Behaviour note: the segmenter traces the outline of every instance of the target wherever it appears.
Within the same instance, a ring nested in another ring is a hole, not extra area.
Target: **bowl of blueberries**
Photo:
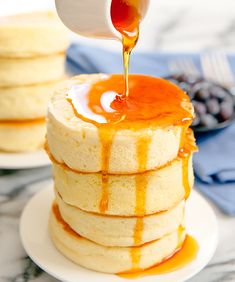
[[[204,132],[208,132],[214,130],[218,130],[224,128],[228,126],[235,121],[235,97],[230,90],[210,81],[208,81],[200,77],[196,77],[191,75],[179,74],[175,74],[165,78],[175,84],[183,90],[189,95],[192,102],[194,106],[195,112],[195,118],[192,125],[192,129],[197,133]]]

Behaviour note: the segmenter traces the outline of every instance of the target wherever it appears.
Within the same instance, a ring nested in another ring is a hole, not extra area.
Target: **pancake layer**
[[[67,30],[58,18],[57,15],[51,12],[31,12],[33,13],[22,14],[4,17],[0,17],[0,57],[13,58],[31,57],[42,56],[61,52],[65,52],[69,44]]]
[[[53,242],[58,250],[70,260],[86,268],[107,273],[118,273],[128,271],[148,268],[161,262],[166,258],[173,254],[182,244],[185,238],[185,232],[177,230],[165,236],[160,239],[143,245],[138,247],[107,247],[93,242],[79,235],[71,230],[65,222],[57,217],[53,211],[50,215],[49,226],[50,234]]]
[[[184,225],[184,213],[185,205],[184,201],[180,202],[177,206],[167,211],[143,217],[130,217],[110,216],[87,212],[84,211],[67,204],[62,200],[58,194],[56,196],[56,202],[58,205],[60,213],[64,221],[76,232],[82,236],[96,243],[106,246],[134,246],[143,244],[160,238],[176,230],[180,225]],[[139,237],[137,243],[135,240],[135,236],[137,221],[141,221],[140,239]]]
[[[8,152],[16,152],[33,151],[43,147],[45,140],[46,128],[44,119],[40,120],[20,122],[0,122],[0,150]]]
[[[72,106],[66,98],[67,93],[71,86],[87,85],[91,85],[103,78],[104,74],[97,74],[93,75],[80,75],[70,80],[59,90],[54,95],[49,105],[47,127],[48,135],[48,143],[49,149],[55,160],[60,163],[64,163],[69,167],[76,170],[84,172],[98,172],[102,170],[102,146],[101,141],[97,127],[89,122],[85,122],[76,115]],[[182,127],[175,125],[163,127],[150,127],[146,122],[146,127],[136,131],[127,129],[118,131],[112,139],[112,144],[109,157],[107,173],[136,173],[157,168],[176,158],[180,147]],[[146,152],[147,159],[145,168],[139,168],[138,151],[138,141],[140,138],[145,139],[148,135],[148,148]]]
[[[15,58],[17,59],[0,58],[0,87],[7,87],[22,86],[49,82],[61,79],[64,75],[64,70],[65,58],[64,53],[60,53],[49,56],[30,58]]]
[[[132,175],[109,175],[106,189],[108,190],[108,204],[105,214],[115,215],[132,216],[136,216],[136,208],[137,200],[136,198],[137,182],[139,178],[145,178],[147,183],[146,187],[140,186],[139,188],[144,190],[144,194],[146,199],[145,204],[145,210],[138,215],[145,215],[167,210],[177,205],[185,196],[185,189],[183,181],[183,170],[182,159],[176,158],[175,160],[164,167],[153,171],[146,172],[142,174]],[[55,188],[59,193],[64,201],[71,205],[86,211],[95,212],[100,212],[100,203],[102,199],[103,192],[102,185],[102,173],[81,173],[73,171],[63,165],[53,162],[53,172],[55,184]],[[192,157],[190,157],[188,165],[190,187],[193,187],[194,178],[192,164]]]
[[[62,80],[46,83],[34,85],[15,87],[10,87],[0,88],[0,120],[15,120],[34,119],[41,118],[46,116],[47,106],[48,102],[54,91],[56,87]]]

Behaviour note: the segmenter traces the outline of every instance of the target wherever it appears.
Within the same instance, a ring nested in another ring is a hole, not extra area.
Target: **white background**
[[[151,5],[147,16],[142,26],[140,41],[138,45],[138,49],[150,50],[154,49],[167,50],[195,51],[207,48],[219,47],[231,50],[235,50],[235,0],[151,0]],[[54,0],[0,0],[0,15],[12,14],[20,12],[42,9],[54,9]],[[84,41],[89,44],[95,44],[119,49],[121,47],[116,42],[93,40],[86,39],[73,35],[71,39],[76,40]],[[229,36],[226,32],[230,32]]]

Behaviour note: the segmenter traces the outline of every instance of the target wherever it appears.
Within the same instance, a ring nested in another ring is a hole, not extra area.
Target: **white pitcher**
[[[114,27],[111,19],[110,12],[111,4],[112,0],[55,0],[56,6],[57,11],[59,16],[65,25],[71,30],[76,33],[87,37],[116,39],[120,38],[120,34]],[[147,6],[143,13],[146,14]],[[136,0],[125,0],[131,2]]]

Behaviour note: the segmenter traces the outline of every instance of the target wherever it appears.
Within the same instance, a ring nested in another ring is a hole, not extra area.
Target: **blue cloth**
[[[235,215],[235,123],[229,127],[223,130],[198,137],[197,141],[199,148],[199,153],[195,154],[194,159],[194,166],[196,177],[196,185],[199,190],[212,200],[226,213],[231,215]]]
[[[196,187],[222,209],[226,214],[235,215],[235,123],[229,127],[223,130],[202,135],[197,139],[199,147],[199,153],[195,154],[194,161],[194,166],[196,178]],[[118,53],[112,52],[98,48],[88,46],[76,45],[72,45],[69,49],[67,59],[69,70],[74,74],[103,72],[104,73],[120,73],[123,71],[121,51]],[[176,54],[168,53],[133,53],[131,60],[130,72],[135,73],[142,73],[157,76],[168,76],[170,73],[168,68],[169,62],[173,59],[182,57],[186,58],[189,57],[194,60],[196,66],[201,70],[199,54],[184,54],[180,53]],[[229,59],[235,74],[235,56],[230,55]]]

